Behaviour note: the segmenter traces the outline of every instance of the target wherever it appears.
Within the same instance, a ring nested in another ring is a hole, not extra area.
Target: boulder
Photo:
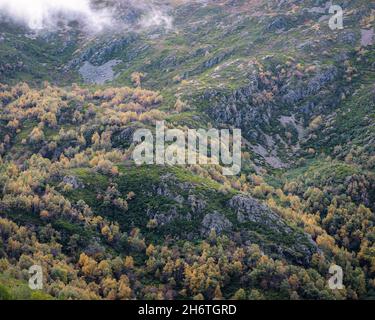
[[[224,232],[228,231],[232,228],[232,224],[224,215],[217,212],[216,212],[205,215],[202,222],[202,226],[201,231],[202,235],[207,236],[209,235],[212,230],[216,230],[215,231],[218,236]]]

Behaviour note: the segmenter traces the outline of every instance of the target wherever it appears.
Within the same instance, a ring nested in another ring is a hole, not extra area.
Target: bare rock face
[[[266,29],[268,30],[266,31],[274,31],[282,29],[287,28],[288,24],[288,22],[286,18],[282,16],[279,16],[272,20],[268,25]]]
[[[232,227],[232,223],[223,215],[219,213],[215,212],[210,214],[205,215],[202,224],[201,232],[204,236],[208,236],[211,231],[211,230],[215,230],[216,234],[217,234],[219,235],[225,231],[229,231]]]
[[[119,60],[111,60],[99,66],[92,65],[90,62],[86,61],[82,67],[79,70],[80,75],[81,75],[86,83],[103,84],[108,81],[111,81],[116,77],[113,67],[122,62]]]
[[[250,196],[244,195],[236,195],[230,200],[229,205],[236,212],[238,222],[243,225],[250,224],[254,232],[250,231],[246,234],[250,239],[260,245],[264,252],[270,255],[281,256],[286,259],[302,265],[309,266],[313,254],[319,251],[317,246],[310,236],[302,231],[290,226],[276,213],[269,208]],[[269,246],[264,241],[264,239],[272,240],[273,245]],[[246,233],[246,231],[241,233]]]
[[[121,147],[129,147],[133,142],[133,138],[135,131],[140,128],[136,126],[130,126],[132,127],[121,128],[115,129],[111,139],[112,145],[112,146],[116,148]]]
[[[260,203],[255,199],[249,196],[237,195],[230,200],[230,206],[235,210],[237,214],[237,218],[238,222],[243,223],[247,221],[259,224],[264,224],[268,227],[275,230],[278,230],[283,227],[285,231],[290,232],[290,229],[283,220],[279,216],[266,206]]]
[[[63,182],[66,184],[70,184],[74,190],[77,189],[81,189],[85,188],[85,185],[80,181],[79,181],[77,177],[69,175],[70,176],[66,176],[63,178]]]
[[[95,66],[99,66],[104,64],[111,60],[111,57],[115,54],[121,52],[137,38],[133,34],[129,34],[128,36],[118,39],[111,39],[103,43],[98,43],[95,45],[90,47],[82,52],[78,57],[74,59],[69,63],[69,67],[78,67],[85,63],[86,61]]]
[[[362,29],[361,32],[361,45],[364,46],[364,47],[373,45],[374,41],[374,29],[368,29],[370,30]]]
[[[202,213],[204,210],[206,206],[206,202],[202,199],[194,195],[189,195],[188,200],[188,202],[190,206],[193,213]]]
[[[313,95],[319,94],[319,93],[324,87],[332,82],[336,78],[338,74],[338,69],[334,66],[330,66],[325,70],[320,72],[316,75],[305,85],[301,85],[295,88],[289,88],[289,84],[282,89],[287,91],[283,98],[283,102],[291,104],[299,102],[304,99]]]

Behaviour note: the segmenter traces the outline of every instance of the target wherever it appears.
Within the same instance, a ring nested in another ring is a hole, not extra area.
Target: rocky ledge
[[[246,229],[241,227],[242,234],[249,236],[251,240],[249,241],[257,242],[268,255],[281,256],[288,260],[298,264],[309,266],[313,254],[318,252],[318,247],[311,237],[303,231],[291,226],[276,213],[266,206],[262,204],[257,200],[247,195],[236,195],[230,200],[229,205],[237,214],[238,223],[244,226],[248,225],[247,232],[242,230]],[[272,245],[268,245],[271,239]]]

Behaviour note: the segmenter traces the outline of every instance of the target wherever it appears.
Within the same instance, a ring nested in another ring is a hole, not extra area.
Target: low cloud
[[[138,24],[141,29],[146,28],[159,27],[163,27],[167,29],[171,29],[173,25],[173,19],[168,13],[169,6],[167,0],[163,6],[158,1],[152,0],[117,0],[116,3],[121,6],[132,9],[138,10],[141,14]]]
[[[107,2],[107,7],[103,8],[99,8],[93,5],[92,0],[0,0],[0,16],[11,18],[12,20],[25,25],[32,30],[53,30],[72,21],[79,21],[86,30],[96,32],[101,31],[106,28],[125,26],[126,22],[119,20],[119,9],[125,11],[133,8],[142,11],[137,25],[142,28],[156,27],[163,27],[167,29],[171,29],[173,20],[166,12],[165,8],[155,5],[153,0],[115,0]],[[128,25],[127,27],[133,27]]]
[[[146,12],[146,13],[140,23],[143,27],[147,28],[156,26],[160,26],[164,27],[168,30],[172,28],[173,20],[172,18],[164,13],[160,10],[156,8],[152,8],[150,11]]]
[[[71,21],[79,21],[91,30],[95,31],[99,31],[111,23],[112,16],[109,11],[102,9],[95,10],[91,5],[89,0],[0,0],[0,12],[4,15],[20,23],[24,24],[31,29],[36,30],[56,28],[61,23],[65,23]]]

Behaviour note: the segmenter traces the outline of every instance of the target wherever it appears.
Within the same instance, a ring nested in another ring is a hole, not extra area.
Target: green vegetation
[[[373,28],[373,10],[367,0],[351,1],[345,11],[350,13],[344,30],[332,32],[318,14],[307,11],[316,5],[316,1],[284,1],[282,6],[266,1],[208,1],[204,4],[166,0],[174,20],[173,28],[166,30],[159,26],[104,35],[87,35],[74,24],[57,32],[34,34],[11,22],[0,22],[0,299],[268,299],[375,299],[375,159],[374,138],[375,102],[374,45],[360,46],[360,30]],[[221,166],[207,165],[175,166],[136,166],[132,160],[134,130],[141,128],[153,129],[156,121],[165,120],[167,128],[242,128],[243,137],[241,174],[233,177],[223,176]],[[122,61],[114,67],[116,78],[102,85],[83,83],[78,70],[86,61],[97,67],[114,59]],[[342,266],[345,277],[343,291],[328,288],[329,268],[333,263]],[[35,264],[43,267],[44,287],[42,291],[30,291],[28,269]]]

